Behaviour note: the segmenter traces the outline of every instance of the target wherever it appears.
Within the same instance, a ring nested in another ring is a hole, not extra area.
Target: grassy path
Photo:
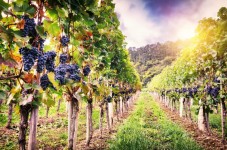
[[[157,149],[186,150],[198,150],[202,149],[189,135],[188,133],[177,124],[170,120],[159,106],[158,103],[153,100],[151,96],[147,93],[141,93],[140,97],[136,104],[134,112],[132,114],[119,129],[117,133],[115,138],[109,142],[109,149],[114,150],[150,150]]]

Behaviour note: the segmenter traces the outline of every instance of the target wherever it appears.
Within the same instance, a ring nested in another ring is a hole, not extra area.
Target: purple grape
[[[41,76],[40,81],[40,86],[44,89],[42,90],[46,90],[48,86],[49,86],[51,82],[50,82],[48,77],[47,74],[43,74],[45,75]]]
[[[61,54],[60,57],[60,62],[63,64],[65,64],[68,58],[69,57],[65,54]]]
[[[62,45],[63,46],[67,46],[70,41],[70,39],[66,36],[62,36],[60,41]]]
[[[55,69],[55,80],[58,80],[59,81],[61,85],[65,84],[65,77],[67,70],[67,65],[63,64],[61,64],[56,68]]]
[[[21,30],[22,32],[22,37],[31,36],[31,37],[35,37],[37,34],[36,30],[35,29],[36,24],[34,18],[32,18],[30,19],[28,15],[24,15],[26,16],[22,16],[22,20],[23,18],[25,22],[24,27],[25,28]]]
[[[46,56],[43,56],[47,58],[46,61],[46,69],[51,72],[54,72],[55,66],[54,62],[55,62],[56,53],[53,51],[49,51],[44,54]]]
[[[36,59],[38,58],[39,54],[38,49],[34,47],[32,47],[31,51],[29,48],[25,47],[22,48],[21,49],[20,47],[19,52],[22,56],[23,63],[24,67],[24,71],[30,71],[30,70],[34,65]]]
[[[88,76],[91,70],[90,71],[90,66],[88,65],[84,67],[83,72],[84,76]]]
[[[40,56],[38,57],[37,66],[37,72],[40,73],[44,70],[46,62],[46,57],[42,56]]]

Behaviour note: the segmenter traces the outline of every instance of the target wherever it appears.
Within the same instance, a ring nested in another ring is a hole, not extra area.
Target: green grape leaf
[[[9,10],[7,9],[11,6],[3,0],[0,0],[0,8],[1,12],[3,10]]]
[[[4,91],[0,90],[0,99],[6,99],[6,93]]]
[[[48,31],[50,34],[56,37],[58,37],[59,36],[61,31],[60,27],[59,27],[57,22],[53,23],[49,26]]]
[[[59,17],[61,18],[65,18],[66,17],[66,13],[65,13],[64,9],[57,7],[56,9]]]
[[[57,11],[54,9],[47,9],[47,16],[50,18],[52,18],[50,19],[54,21],[59,19],[58,18]]]
[[[36,26],[36,30],[40,36],[44,39],[46,38],[45,33],[44,27],[42,26]]]

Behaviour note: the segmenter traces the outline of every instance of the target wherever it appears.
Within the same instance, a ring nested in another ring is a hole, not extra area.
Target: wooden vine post
[[[80,97],[78,96],[75,98],[73,94],[72,94],[69,90],[67,94],[68,104],[68,149],[71,150],[76,150],[77,135],[78,131],[79,119],[79,101]],[[78,95],[78,91],[80,91],[80,89],[78,88],[74,91],[75,95]]]
[[[104,114],[104,110],[103,106],[105,101],[103,99],[103,101],[99,103],[100,114],[99,119],[99,128],[100,134],[100,138],[102,138],[103,130],[103,122]]]
[[[222,143],[225,143],[225,136],[226,132],[225,134],[226,126],[225,128],[226,122],[226,118],[227,114],[226,109],[225,100],[224,96],[223,98],[221,94],[221,122],[222,136]],[[220,87],[221,93],[224,89],[223,88],[223,82],[224,81],[220,80]]]
[[[87,103],[86,110],[87,114],[86,112],[87,117],[86,124],[86,146],[89,146],[90,142],[92,138],[92,131],[93,133],[92,124],[92,98],[89,98]]]

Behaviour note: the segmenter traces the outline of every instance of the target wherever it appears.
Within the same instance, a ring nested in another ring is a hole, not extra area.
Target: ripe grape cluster
[[[56,54],[54,51],[49,51],[45,53],[44,54],[39,56],[38,58],[37,65],[37,72],[40,73],[44,70],[44,69],[46,65],[46,69],[50,72],[54,72],[55,65],[54,65]]]
[[[206,86],[205,90],[208,95],[212,94],[211,93],[212,88],[209,84],[208,86]]]
[[[175,88],[176,89],[166,91],[167,93],[172,92],[178,93],[178,94],[182,93],[185,94],[186,97],[192,97],[192,98],[196,95],[198,91],[198,87],[189,88],[185,88],[185,87],[181,89]],[[162,91],[162,96],[164,96],[165,91]]]
[[[192,98],[198,93],[200,86],[195,86],[197,87],[189,88],[185,88],[179,89],[177,88],[173,90],[177,93],[182,93],[186,94],[186,97],[192,97]],[[218,98],[217,97],[219,93],[220,89],[218,86],[211,87],[213,86],[208,85],[204,88],[204,92],[206,92],[206,93],[214,98]],[[163,91],[162,90],[161,95],[164,96],[165,91]],[[165,92],[169,93],[169,89],[168,91]],[[219,82],[218,80],[217,82]],[[171,91],[173,91],[172,89]]]
[[[47,75],[48,74],[43,74],[45,75],[41,76],[40,81],[40,86],[44,89],[42,90],[46,90],[49,85],[51,85],[51,83]]]
[[[43,51],[44,47],[44,44],[45,40],[41,38],[40,37],[38,41],[40,48],[39,46],[40,51]]]
[[[66,82],[66,78],[78,82],[82,79],[81,78],[79,74],[80,73],[79,68],[79,66],[75,64],[65,64],[67,60],[68,56],[65,54],[61,54],[60,57],[60,63],[61,63],[57,68],[56,66],[54,73],[55,71],[55,80],[58,80],[61,85],[64,85]]]
[[[56,55],[56,52],[52,51],[49,51],[44,54],[45,56],[43,57],[46,57],[46,70],[48,70],[50,72],[54,72],[55,67],[54,63]]]
[[[60,57],[60,63],[65,64],[68,58],[69,57],[65,54],[61,54]]]
[[[22,18],[25,22],[24,27],[25,28],[21,30],[22,32],[22,37],[30,36],[34,37],[37,33],[35,29],[36,24],[34,18],[30,19],[28,15],[24,15],[23,17],[22,15]]]
[[[108,103],[110,103],[112,99],[111,95],[110,97],[109,95],[106,99]]]
[[[209,86],[208,85],[205,89],[206,93],[214,98],[217,98],[218,94],[219,94],[220,88],[216,86],[215,87]]]
[[[37,72],[40,73],[44,70],[46,62],[46,58],[43,54],[43,56],[39,56],[38,58],[37,65]]]
[[[24,71],[30,71],[30,70],[33,66],[35,62],[36,58],[37,59],[39,55],[38,49],[36,47],[32,47],[32,49],[30,49],[26,47],[23,47],[19,49],[19,52],[22,56],[23,63],[24,67]]]
[[[82,79],[81,78],[79,75],[79,66],[75,64],[71,65],[68,65],[67,67],[67,71],[69,74],[68,73],[68,78],[74,80],[74,81],[78,82]]]
[[[183,88],[182,91],[184,93],[186,93],[187,92],[187,88]]]
[[[65,81],[66,69],[67,71],[66,66],[68,65],[64,64],[60,64],[59,66],[55,68],[55,80],[58,80],[61,85],[64,85],[65,83]]]
[[[91,70],[90,71],[90,66],[88,65],[86,65],[83,70],[83,72],[84,76],[88,76]]]
[[[212,88],[212,89],[210,93],[213,98],[217,98],[218,94],[219,94],[220,88],[219,87],[216,87]]]
[[[62,45],[63,46],[67,46],[70,41],[69,37],[65,36],[62,36],[60,41]]]

